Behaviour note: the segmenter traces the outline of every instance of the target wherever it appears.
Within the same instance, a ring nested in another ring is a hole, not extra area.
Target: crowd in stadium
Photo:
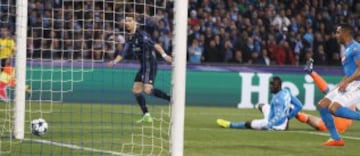
[[[309,58],[314,58],[316,65],[339,65],[341,61],[341,47],[335,39],[335,26],[339,23],[349,23],[355,27],[354,34],[359,40],[360,13],[355,11],[360,9],[360,3],[354,0],[225,0],[189,0],[188,37],[188,62],[193,64],[206,63],[221,63],[271,65],[302,65]],[[62,0],[52,0],[50,4],[40,0],[29,0],[29,14],[28,19],[29,27],[28,42],[29,56],[36,57],[71,57],[75,58],[84,57],[91,57],[98,59],[105,57],[110,59],[116,51],[121,51],[125,38],[120,32],[122,28],[121,22],[110,22],[118,21],[123,7],[113,7],[113,3],[89,3],[85,2],[79,5],[72,3],[65,3],[65,8],[59,9],[62,4]],[[156,18],[147,18],[144,23],[145,27],[155,40],[161,44],[169,54],[172,48],[172,28],[171,21],[173,17],[172,2],[168,1],[166,9],[158,9]],[[84,53],[80,50],[90,51],[84,56],[79,56]],[[53,7],[56,11],[51,11]],[[82,9],[86,11],[77,11]]]
[[[217,0],[190,0],[189,17],[189,56],[191,63],[214,62],[228,62],[241,64],[290,65],[295,65],[304,64],[307,59],[311,57],[315,59],[315,64],[322,65],[339,65],[341,61],[341,47],[337,42],[335,38],[335,28],[337,23],[349,23],[355,27],[355,35],[359,36],[360,14],[355,11],[360,9],[360,3],[350,0],[288,0],[276,1],[258,0],[229,0],[225,1]]]

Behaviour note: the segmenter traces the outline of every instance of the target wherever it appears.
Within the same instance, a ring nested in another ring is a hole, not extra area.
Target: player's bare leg
[[[148,94],[146,95],[151,95],[152,94],[153,86],[152,84],[145,84],[143,85],[144,87],[144,93]]]
[[[143,115],[143,116],[139,121],[138,119],[137,123],[146,122],[152,122],[152,119],[149,112],[148,113],[148,109],[146,105],[146,100],[144,94],[143,96],[144,88],[144,84],[141,82],[134,82],[133,86],[133,90],[132,90],[139,105],[142,111]]]
[[[301,122],[303,123],[307,123],[310,126],[316,129],[316,130],[323,131],[327,131],[326,127],[320,117],[315,116],[310,114],[307,114],[303,112],[299,112],[296,116],[296,119]]]

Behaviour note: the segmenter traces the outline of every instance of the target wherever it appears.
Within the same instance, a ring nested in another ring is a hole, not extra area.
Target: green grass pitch
[[[225,107],[200,107],[190,106],[186,108],[185,117],[185,125],[184,156],[233,156],[237,155],[242,156],[316,156],[356,156],[360,155],[358,148],[360,145],[360,125],[358,121],[355,121],[350,129],[346,133],[340,134],[344,137],[345,143],[345,147],[324,147],[320,144],[329,138],[327,133],[318,132],[306,125],[294,120],[290,121],[290,130],[282,132],[230,129],[224,129],[217,126],[215,122],[216,118],[222,118],[235,121],[242,121],[257,118],[261,118],[261,113],[254,109],[240,109]],[[49,133],[42,137],[37,137],[30,134],[26,134],[26,138],[47,140],[55,140],[58,142],[83,142],[77,146],[91,147],[92,141],[104,141],[102,146],[97,145],[96,149],[113,151],[117,149],[117,143],[131,140],[125,140],[122,136],[138,130],[139,125],[133,124],[133,120],[137,120],[139,116],[130,116],[123,114],[123,120],[121,117],[111,118],[116,121],[110,124],[105,123],[102,125],[99,121],[111,121],[110,116],[105,114],[94,116],[101,107],[103,112],[111,112],[116,106],[112,105],[107,108],[107,106],[96,104],[92,105],[82,104],[64,104],[60,107],[65,112],[73,112],[71,113],[60,113],[58,106],[54,104],[55,113],[46,114],[44,118],[50,121],[50,126]],[[15,156],[32,155],[111,155],[110,153],[102,152],[95,153],[78,149],[70,149],[66,147],[60,147],[56,145],[43,144],[39,143],[19,142],[14,141],[11,155]],[[138,114],[138,106],[133,107],[123,107],[122,113],[133,111]],[[108,131],[103,129],[103,133],[91,133],[102,126],[109,126]],[[72,122],[62,122],[67,124],[56,125],[61,120],[69,120]],[[168,111],[167,106],[157,107]],[[98,125],[89,124],[91,120],[95,124],[98,119]],[[151,107],[151,112],[156,112],[155,107]],[[84,115],[75,114],[81,110]],[[74,129],[81,129],[73,134]],[[86,115],[85,111],[94,114]],[[313,111],[308,113],[319,114]],[[80,124],[79,119],[84,120]],[[115,142],[111,144],[107,144],[107,142]],[[123,121],[128,121],[130,122],[119,123]],[[87,110],[83,108],[92,108]],[[163,147],[168,148],[168,146]]]

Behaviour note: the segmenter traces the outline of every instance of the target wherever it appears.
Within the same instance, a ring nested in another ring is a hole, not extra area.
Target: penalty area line
[[[127,156],[131,156],[131,155],[118,152],[114,151],[106,150],[97,149],[88,147],[84,147],[76,145],[63,143],[56,142],[47,140],[37,139],[26,139],[25,137],[24,141],[37,142],[35,143],[47,144],[56,146],[61,147],[65,147],[71,149],[81,150],[85,151],[101,153],[114,155]]]

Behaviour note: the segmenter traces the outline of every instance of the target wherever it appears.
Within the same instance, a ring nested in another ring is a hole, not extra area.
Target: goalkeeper
[[[5,66],[10,62],[10,58],[12,57],[15,50],[15,42],[11,35],[7,26],[2,26],[0,29],[0,37],[1,35],[0,42],[0,54],[1,68],[1,72]]]
[[[5,102],[9,102],[9,99],[7,95],[7,87],[11,87],[14,88],[15,86],[15,71],[13,67],[8,64],[4,66],[2,72],[0,74],[0,99]],[[25,90],[27,94],[29,94],[31,89],[30,86],[26,85],[26,90]]]
[[[115,59],[107,64],[110,68],[115,64],[123,60],[123,59],[129,51],[134,54],[140,62],[140,68],[136,74],[134,82],[132,91],[142,111],[143,115],[141,119],[137,121],[138,123],[145,122],[152,122],[153,120],[150,114],[146,105],[145,97],[143,93],[150,95],[170,101],[170,96],[166,93],[159,89],[153,87],[157,71],[157,59],[154,50],[158,52],[162,56],[164,60],[168,62],[172,62],[172,57],[167,55],[163,49],[160,45],[155,43],[145,31],[137,29],[137,25],[135,20],[135,16],[131,15],[125,16],[125,28],[129,35],[128,41],[126,42],[122,51],[116,55]]]
[[[232,122],[222,119],[217,119],[217,123],[220,127],[227,128],[253,129],[262,130],[287,130],[288,120],[292,119],[302,108],[302,105],[299,99],[291,94],[291,93],[287,88],[282,89],[282,82],[281,78],[276,76],[271,79],[270,84],[270,90],[273,95],[270,104],[260,104],[258,108],[262,111],[264,118],[262,119],[257,119],[249,121],[243,122]]]

